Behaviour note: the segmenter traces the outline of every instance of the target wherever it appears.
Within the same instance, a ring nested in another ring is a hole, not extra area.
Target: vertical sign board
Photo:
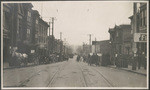
[[[145,33],[134,33],[134,42],[147,42],[147,34]]]

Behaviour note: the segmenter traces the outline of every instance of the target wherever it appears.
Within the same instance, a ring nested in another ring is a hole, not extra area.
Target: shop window
[[[9,21],[10,17],[9,18],[9,13],[5,12],[3,14],[3,25],[5,29],[9,29],[9,23],[10,25]]]

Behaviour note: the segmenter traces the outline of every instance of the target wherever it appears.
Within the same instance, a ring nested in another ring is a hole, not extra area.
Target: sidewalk
[[[10,67],[8,62],[4,62],[3,65],[3,69],[7,69],[14,68],[18,68],[15,66]],[[34,65],[33,63],[29,63],[28,62],[27,67]]]
[[[3,68],[10,68],[9,63],[8,62],[4,62],[3,64]]]
[[[119,69],[131,72],[139,74],[146,76],[147,76],[147,70],[144,69],[144,67],[141,67],[139,70],[137,66],[136,70],[132,70],[132,66],[130,65],[128,65],[128,68],[118,68],[114,65],[110,65],[107,67],[116,68],[114,69]]]

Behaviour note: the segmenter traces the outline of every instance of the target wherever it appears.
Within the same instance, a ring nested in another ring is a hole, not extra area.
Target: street
[[[88,64],[81,61],[82,62],[77,62],[76,59],[77,56],[73,56],[75,57],[71,58],[67,61],[59,62],[57,63],[47,64],[35,66],[20,68],[4,69],[3,78],[3,86],[6,87],[146,87],[147,85],[146,79],[147,80],[146,76],[144,76],[134,73],[117,69],[112,68],[108,67],[96,66],[95,65],[89,66]]]

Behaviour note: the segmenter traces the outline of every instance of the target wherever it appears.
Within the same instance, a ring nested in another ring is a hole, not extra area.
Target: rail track
[[[45,86],[47,87],[51,87],[53,82],[55,79],[56,75],[60,72],[66,67],[66,62],[65,64],[60,66],[58,69],[53,75],[50,79],[47,85]]]
[[[19,87],[26,87],[26,85],[30,80],[32,78],[38,75],[42,72],[46,70],[46,69],[42,70],[41,70],[36,73],[32,75],[26,79],[22,81],[21,80],[19,85],[16,86]],[[49,85],[51,81],[52,82],[54,77],[58,72],[60,68],[63,68],[60,66],[57,71],[56,71],[52,77],[52,78],[49,83]],[[59,66],[58,64],[57,67]],[[48,85],[47,84],[47,86],[48,86]]]
[[[36,76],[41,72],[45,70],[41,70],[39,71],[26,79],[27,80],[21,81],[21,85],[20,83],[17,87],[25,87],[26,85],[30,80],[32,78],[35,76]]]
[[[114,86],[111,82],[111,81],[106,78],[100,71],[95,68],[91,67],[91,69],[95,70],[98,74],[102,76],[105,81],[107,82],[110,87],[114,87]]]
[[[82,75],[84,86],[84,87],[88,87],[87,80],[86,82],[85,76],[83,70],[83,69],[78,63],[78,65],[80,68]]]
[[[90,67],[86,66],[87,69],[90,69],[98,73],[108,85],[110,87],[114,87],[116,86],[112,83],[111,82],[111,81],[106,78],[100,71],[95,68],[91,66]],[[86,82],[86,79],[85,79],[82,67],[81,68],[82,64],[80,67],[82,70],[83,75],[85,83],[86,83],[86,86],[88,86]]]

